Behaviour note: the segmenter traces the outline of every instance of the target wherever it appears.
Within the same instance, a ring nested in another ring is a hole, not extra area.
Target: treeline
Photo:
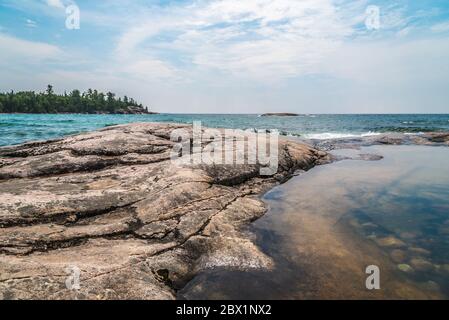
[[[109,92],[105,94],[96,90],[90,89],[83,93],[78,90],[74,90],[69,93],[65,93],[61,95],[55,94],[51,85],[48,84],[47,91],[38,93],[31,91],[0,93],[0,113],[86,113],[90,114],[101,113],[147,113],[149,109],[126,96],[117,98],[114,93]]]

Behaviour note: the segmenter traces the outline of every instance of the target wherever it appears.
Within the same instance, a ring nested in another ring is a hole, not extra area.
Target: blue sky
[[[449,0],[393,1],[299,0],[171,0],[110,0],[106,1],[66,0],[0,0],[0,91],[19,90],[43,90],[49,82],[60,92],[77,88],[83,90],[90,87],[134,97],[156,111],[190,113],[256,113],[278,111],[311,113],[449,113]],[[80,30],[66,29],[66,8],[74,3],[80,8]],[[379,28],[367,28],[369,6],[376,6],[380,12]]]

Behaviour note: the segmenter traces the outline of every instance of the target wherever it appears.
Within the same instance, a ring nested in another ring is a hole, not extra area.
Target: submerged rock
[[[388,236],[388,237],[381,238],[374,240],[378,243],[377,244],[383,247],[389,247],[396,248],[400,248],[405,246],[405,243],[399,239],[392,236]]]
[[[427,256],[431,254],[431,252],[430,251],[423,248],[415,247],[411,247],[407,249],[413,254],[421,255],[425,255]]]
[[[410,260],[410,263],[411,265],[415,270],[423,272],[432,271],[434,268],[433,264],[430,262],[421,258],[414,258]]]
[[[439,284],[433,281],[428,281],[424,283],[423,283],[422,287],[426,290],[438,292],[440,292],[441,288]]]
[[[289,178],[299,169],[306,170],[330,160],[327,154],[303,143],[279,139],[279,167],[273,176],[260,176],[261,165],[196,165],[169,160],[175,142],[169,139],[172,130],[183,129],[191,133],[192,128],[188,125],[147,123],[114,126],[98,131],[51,141],[29,143],[0,149],[0,295],[5,299],[174,299],[177,289],[202,269],[226,266],[237,268],[272,268],[272,261],[239,231],[240,227],[263,215],[267,209],[258,196],[276,184]],[[235,144],[224,146],[224,152],[233,152]],[[210,141],[203,141],[203,148]]]
[[[358,158],[354,158],[357,160],[370,161],[378,161],[383,159],[383,156],[374,154],[359,154]]]
[[[405,261],[407,259],[407,255],[405,251],[398,249],[394,249],[390,254],[391,257],[393,261],[397,263],[401,263]]]
[[[413,272],[413,268],[410,265],[406,264],[399,264],[398,267],[398,269],[404,272],[410,273],[408,272]]]
[[[404,232],[400,233],[400,238],[407,240],[414,239],[417,237],[417,234],[410,232]]]
[[[442,271],[446,273],[448,276],[449,274],[449,264],[445,264],[440,267]]]
[[[445,236],[449,235],[449,226],[443,226],[438,229],[439,234],[441,234]]]

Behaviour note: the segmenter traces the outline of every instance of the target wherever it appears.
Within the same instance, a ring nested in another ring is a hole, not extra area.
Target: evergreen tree
[[[126,96],[122,99],[121,97],[116,98],[115,94],[111,92],[105,94],[96,90],[89,89],[83,93],[78,90],[74,90],[68,94],[65,91],[63,95],[54,94],[53,86],[48,85],[44,93],[36,93],[32,91],[0,93],[0,113],[94,113],[120,113],[125,112],[129,106],[139,107],[144,113],[149,108],[144,108],[142,104],[138,104],[135,100]]]

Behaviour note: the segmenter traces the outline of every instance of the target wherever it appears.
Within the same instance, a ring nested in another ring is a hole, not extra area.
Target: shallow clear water
[[[397,146],[376,146],[357,151],[343,151],[350,153],[372,153],[384,155],[385,159],[378,161],[347,160],[319,167],[297,177],[267,193],[265,199],[270,208],[266,215],[251,225],[248,231],[262,251],[273,259],[275,266],[272,271],[254,270],[239,271],[223,269],[208,270],[195,277],[179,294],[180,299],[311,299],[365,298],[369,299],[392,298],[449,299],[449,165],[449,147]],[[369,265],[375,265],[380,267],[381,290],[368,291],[365,286],[365,268]]]
[[[449,115],[314,115],[304,115],[297,117],[260,117],[256,115],[207,115],[171,114],[149,115],[101,115],[61,114],[57,115],[45,114],[0,114],[0,146],[15,144],[33,140],[44,140],[93,130],[111,125],[134,122],[170,122],[191,123],[195,121],[202,121],[203,125],[211,127],[220,127],[244,129],[254,128],[259,129],[277,129],[283,134],[302,135],[308,138],[321,138],[344,137],[350,135],[367,135],[382,132],[406,132],[449,131]]]

